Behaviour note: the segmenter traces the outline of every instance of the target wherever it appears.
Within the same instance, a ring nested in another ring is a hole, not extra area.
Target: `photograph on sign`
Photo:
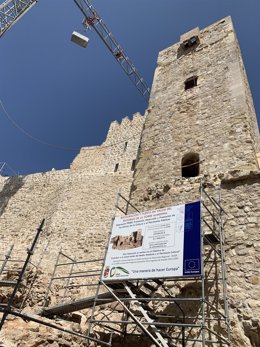
[[[193,203],[171,206],[160,209],[148,211],[141,213],[115,217],[110,238],[102,276],[102,280],[106,281],[132,279],[160,278],[171,277],[194,276],[201,274],[201,245],[200,222],[200,201]]]

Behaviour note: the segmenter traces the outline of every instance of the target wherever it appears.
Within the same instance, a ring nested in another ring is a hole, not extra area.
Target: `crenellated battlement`
[[[121,122],[116,121],[112,122],[109,128],[108,133],[106,139],[103,144],[107,145],[112,142],[115,141],[115,138],[120,139],[118,138],[126,139],[130,135],[137,131],[139,134],[139,128],[143,126],[144,120],[146,118],[139,113],[134,113],[132,120],[128,117],[126,117],[122,118]]]
[[[76,157],[71,165],[71,169],[78,170],[84,170],[85,172],[101,174],[108,174],[125,173],[132,174],[134,170],[139,144],[145,118],[139,113],[134,114],[132,120],[128,117],[124,117],[121,122],[115,121],[111,123],[105,141],[99,146],[81,148],[79,155]]]

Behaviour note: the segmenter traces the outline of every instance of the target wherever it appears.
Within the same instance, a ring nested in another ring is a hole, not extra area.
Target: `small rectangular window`
[[[133,160],[132,162],[131,171],[134,171],[136,166],[136,160]]]
[[[128,143],[129,142],[125,142],[124,147],[124,151],[126,151]]]
[[[185,81],[185,90],[187,90],[192,88],[196,86],[197,86],[197,82],[198,78],[197,76],[193,76],[189,78]]]
[[[183,43],[184,48],[187,49],[191,47],[197,45],[195,44],[199,43],[199,41],[198,36],[194,36],[190,37],[187,41],[186,39]]]
[[[114,170],[114,172],[117,172],[119,167],[119,163],[116,163]]]

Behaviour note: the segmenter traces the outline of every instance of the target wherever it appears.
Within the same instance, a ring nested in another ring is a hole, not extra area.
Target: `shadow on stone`
[[[9,201],[17,192],[24,184],[24,177],[22,176],[16,176],[12,177],[9,177],[2,190],[0,193],[0,216],[3,214],[7,206]]]

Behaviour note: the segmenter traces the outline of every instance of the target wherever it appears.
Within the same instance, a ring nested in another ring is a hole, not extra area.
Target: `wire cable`
[[[0,169],[0,177],[1,175],[1,174],[3,171],[5,167],[9,168],[10,171],[14,173],[15,176],[18,176],[18,174],[8,163],[4,162],[0,162],[0,165],[2,165]]]
[[[125,143],[125,142],[135,138],[139,138],[141,136],[134,136],[126,138],[108,145],[100,145],[92,147],[84,146],[79,147],[75,148],[70,148],[54,144],[49,143],[38,138],[34,136],[29,133],[24,129],[12,118],[10,114],[6,109],[1,99],[0,100],[0,104],[4,113],[6,117],[18,131],[22,132],[24,135],[37,142],[50,147],[57,149],[68,151],[78,151],[82,148],[88,148],[88,150],[102,150],[105,148],[112,147],[119,144]]]
[[[11,116],[8,112],[3,104],[2,100],[0,98],[0,104],[4,113],[7,118],[12,124],[15,128],[26,136],[35,141],[44,145],[57,149],[68,151],[75,151],[80,149],[80,147],[76,148],[70,148],[55,144],[50,143],[40,139],[36,137],[28,132],[17,123]]]

